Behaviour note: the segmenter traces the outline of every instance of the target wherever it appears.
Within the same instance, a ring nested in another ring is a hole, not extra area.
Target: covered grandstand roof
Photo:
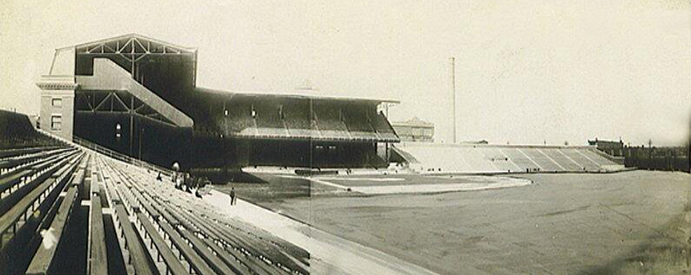
[[[197,128],[203,132],[222,134],[231,137],[254,139],[306,139],[330,141],[395,142],[400,140],[383,113],[377,111],[377,106],[383,100],[324,96],[320,95],[316,96],[300,94],[273,94],[261,93],[229,92],[207,89],[196,89],[200,92],[199,96],[208,108],[198,110],[207,112],[201,117],[208,118],[203,120],[195,120]]]
[[[352,97],[340,95],[334,95],[331,93],[325,93],[321,91],[313,90],[297,90],[281,92],[269,92],[247,91],[226,91],[217,89],[203,88],[198,87],[197,90],[201,92],[232,95],[247,96],[255,96],[270,97],[285,98],[308,99],[326,100],[349,101],[362,101],[382,103],[392,103],[397,104],[401,102],[398,100],[382,98],[356,97]]]
[[[86,49],[90,52],[96,53],[101,51],[108,52],[128,54],[129,53],[135,53],[139,54],[144,53],[163,53],[165,49],[165,53],[193,53],[197,51],[197,48],[182,46],[134,33],[127,34],[98,40],[69,46],[57,49],[58,50],[76,47],[82,49]],[[134,48],[129,46],[134,44]]]

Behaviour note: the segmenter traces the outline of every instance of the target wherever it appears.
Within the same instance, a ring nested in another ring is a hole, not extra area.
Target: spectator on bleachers
[[[178,183],[177,182],[179,175],[178,176],[179,168],[179,164],[176,162],[174,162],[172,166],[173,173],[172,174],[171,181],[173,181],[174,183]]]
[[[198,198],[202,198],[202,196],[199,191],[199,188],[195,190],[195,196]]]
[[[160,172],[158,172],[158,174],[156,178],[157,181],[162,181],[162,177]]]
[[[192,184],[193,180],[192,176],[188,173],[185,173],[185,178],[183,183],[184,183],[184,190],[189,193],[191,193],[191,189],[190,188]]]
[[[231,200],[230,202],[231,206],[236,204],[236,195],[234,187],[231,187],[230,196]]]
[[[183,190],[182,189],[183,179],[184,175],[178,175],[180,176],[176,176],[175,187],[177,189]]]
[[[200,175],[199,177],[195,177],[195,179],[193,187],[196,189],[201,188],[202,182],[202,178]]]

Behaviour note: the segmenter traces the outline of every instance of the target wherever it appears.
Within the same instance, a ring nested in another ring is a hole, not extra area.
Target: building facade
[[[392,125],[395,131],[399,137],[401,141],[418,142],[434,142],[434,131],[435,129],[434,124],[424,121],[423,121],[416,117],[415,117],[410,120],[399,122],[393,122]]]
[[[74,97],[77,86],[73,79],[68,76],[44,76],[37,84],[41,89],[41,105],[38,123],[38,128],[68,140],[71,140],[74,132]]]

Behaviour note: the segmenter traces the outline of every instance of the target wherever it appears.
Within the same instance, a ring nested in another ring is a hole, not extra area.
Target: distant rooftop
[[[434,124],[420,119],[417,117],[413,117],[413,118],[407,121],[402,121],[394,122],[390,123],[395,126],[406,126],[425,127],[434,127]]]

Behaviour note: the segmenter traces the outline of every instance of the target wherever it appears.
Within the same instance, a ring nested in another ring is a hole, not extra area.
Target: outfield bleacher
[[[395,146],[394,153],[400,155],[402,159],[408,160],[410,168],[421,173],[459,173],[480,174],[487,173],[491,174],[498,173],[533,173],[537,172],[548,173],[579,172],[605,172],[620,171],[626,169],[621,165],[617,164],[592,147],[584,146],[524,146],[461,144],[457,145],[422,143],[403,143]]]
[[[40,145],[35,144],[23,149],[0,149],[0,274],[248,274],[309,274],[309,255],[305,250],[250,225],[230,218],[201,199],[175,188],[168,175],[161,181],[156,180],[157,172],[116,159],[83,147],[63,142]]]

